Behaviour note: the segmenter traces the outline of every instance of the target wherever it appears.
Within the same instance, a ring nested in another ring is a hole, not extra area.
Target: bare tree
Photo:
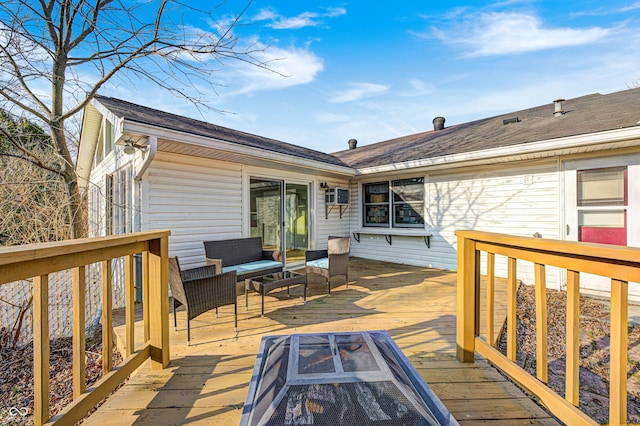
[[[213,88],[209,75],[228,60],[236,60],[267,69],[269,65],[257,59],[259,48],[253,45],[242,47],[232,31],[251,3],[246,2],[234,17],[211,25],[211,29],[206,31],[189,26],[183,17],[197,15],[213,23],[218,6],[210,10],[199,10],[179,1],[75,0],[5,0],[0,3],[0,98],[8,110],[38,121],[48,132],[56,154],[61,160],[54,168],[37,150],[25,149],[19,153],[23,159],[59,175],[64,181],[69,205],[67,219],[74,238],[83,237],[84,227],[81,211],[81,196],[69,143],[68,124],[70,119],[81,111],[107,82],[119,79],[134,83],[138,80],[153,82],[161,89],[200,105],[205,103],[192,88],[204,85]]]

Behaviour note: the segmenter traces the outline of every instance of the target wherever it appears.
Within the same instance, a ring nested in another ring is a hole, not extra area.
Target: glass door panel
[[[299,262],[304,260],[305,252],[308,248],[309,226],[309,215],[308,200],[309,186],[304,184],[298,184],[286,183],[285,212],[285,232],[286,260],[287,264],[294,262]]]
[[[251,178],[250,181],[250,231],[251,237],[262,236],[263,248],[267,250],[281,250],[282,232],[281,234],[282,222],[282,181],[276,181],[264,180]]]

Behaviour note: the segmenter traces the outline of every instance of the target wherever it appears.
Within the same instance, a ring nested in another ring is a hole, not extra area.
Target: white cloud
[[[317,26],[323,24],[323,18],[334,18],[346,14],[346,9],[342,8],[331,8],[322,13],[306,11],[292,17],[286,17],[278,14],[270,9],[262,9],[253,19],[256,21],[272,21],[266,25],[274,29],[297,29]]]
[[[341,103],[350,102],[381,95],[389,91],[390,86],[378,84],[361,82],[363,83],[350,83],[348,88],[336,94],[331,100],[332,103]]]
[[[502,13],[494,12],[477,15],[467,15],[464,24],[456,27],[444,30],[434,28],[432,35],[446,43],[460,46],[467,52],[466,56],[474,57],[507,55],[570,46],[587,45],[598,41],[610,34],[611,30],[598,27],[579,29],[563,27],[555,28],[545,27],[543,22],[535,15],[520,13]]]
[[[257,42],[253,45],[257,52],[253,55],[257,60],[265,64],[268,69],[258,67],[253,65],[236,62],[224,73],[224,79],[236,88],[232,94],[245,94],[259,91],[276,90],[312,82],[319,72],[323,70],[324,64],[322,59],[309,50],[294,47],[284,48],[269,46]]]

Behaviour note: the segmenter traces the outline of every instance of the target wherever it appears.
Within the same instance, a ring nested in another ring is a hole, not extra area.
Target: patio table
[[[240,425],[455,425],[459,424],[448,411],[385,331],[363,331],[359,332],[298,334],[278,336],[263,336],[245,402]]]
[[[277,288],[287,287],[287,294],[289,295],[290,286],[304,284],[304,290],[303,303],[306,303],[307,283],[307,279],[306,274],[293,271],[284,271],[251,278],[245,279],[245,306],[248,311],[248,294],[250,289],[257,291],[261,296],[261,316],[264,316],[264,295]]]

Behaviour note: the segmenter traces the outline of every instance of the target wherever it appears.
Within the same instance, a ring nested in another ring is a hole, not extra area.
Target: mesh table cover
[[[385,331],[368,331],[364,332],[301,334],[263,337],[250,385],[241,420],[241,425],[451,425],[458,424]]]

